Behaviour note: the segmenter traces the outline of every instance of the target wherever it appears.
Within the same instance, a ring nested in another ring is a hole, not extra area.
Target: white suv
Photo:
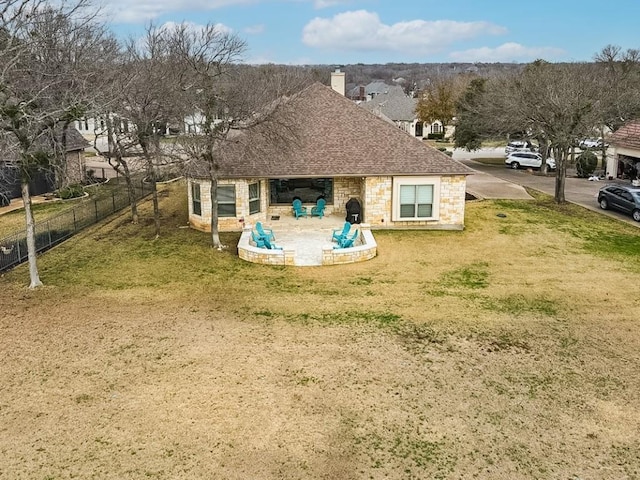
[[[510,141],[507,145],[504,152],[508,155],[511,153],[518,151],[522,151],[533,152],[537,151],[537,147],[527,140],[513,140],[515,141]]]
[[[540,168],[542,164],[542,156],[534,152],[518,151],[509,154],[505,160],[505,164],[513,169],[517,169],[523,167]],[[552,158],[547,158],[546,163],[549,169],[555,169],[556,167],[555,160]]]

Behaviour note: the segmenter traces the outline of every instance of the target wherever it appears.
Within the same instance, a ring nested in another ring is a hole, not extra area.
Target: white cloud
[[[350,3],[351,0],[314,0],[314,8],[319,9],[325,8],[337,5]]]
[[[243,31],[248,34],[251,35],[257,35],[263,33],[265,30],[265,25],[263,24],[257,24],[259,25],[254,25],[246,27]]]
[[[451,52],[450,57],[452,60],[464,62],[510,62],[531,61],[537,59],[552,59],[560,57],[566,53],[564,50],[552,47],[527,47],[517,43],[509,42],[494,48],[485,47],[463,51]]]
[[[379,50],[412,52],[421,55],[437,52],[456,41],[469,39],[481,35],[498,35],[506,33],[506,28],[486,22],[460,22],[448,20],[429,21],[421,20],[404,21],[389,25],[383,24],[377,14],[363,10],[339,13],[332,18],[314,18],[303,28],[303,42],[308,46],[320,48],[338,48],[342,50],[372,51]]]
[[[139,0],[135,1],[125,0],[113,0],[104,7],[105,13],[114,19],[112,20],[119,23],[143,23],[168,13],[190,10],[197,11],[208,11],[223,7],[237,5],[245,5],[250,3],[254,3],[255,0]]]
[[[159,27],[164,30],[175,30],[182,25],[185,25],[189,31],[196,32],[200,32],[205,30],[206,27],[207,26],[190,22],[177,23],[172,21],[167,21]],[[222,34],[232,34],[233,30],[229,27],[221,23],[213,24],[214,29],[218,32]]]

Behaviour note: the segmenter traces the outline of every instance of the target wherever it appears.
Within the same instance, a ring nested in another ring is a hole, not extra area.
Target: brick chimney
[[[343,96],[345,96],[346,83],[345,78],[345,73],[340,71],[340,67],[336,67],[335,71],[331,73],[331,88]]]

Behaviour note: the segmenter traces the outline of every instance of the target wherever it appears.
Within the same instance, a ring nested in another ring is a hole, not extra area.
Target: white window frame
[[[259,181],[257,182],[253,182],[248,184],[248,189],[249,211],[250,215],[262,212],[261,211],[261,182]],[[257,197],[251,197],[251,188],[254,184],[257,189]],[[251,207],[252,203],[257,203],[257,210],[252,211]]]
[[[394,177],[392,187],[392,220],[395,222],[417,222],[439,220],[440,189],[441,181],[439,177]],[[433,199],[431,216],[427,217],[411,217],[409,218],[400,216],[400,194],[401,186],[419,186],[421,185],[429,185],[433,186]]]
[[[192,212],[193,214],[198,216],[202,216],[202,205],[201,184],[197,182],[192,182],[190,191]],[[196,212],[196,207],[195,209],[196,202],[199,206],[200,213]],[[197,190],[197,195],[195,194]]]

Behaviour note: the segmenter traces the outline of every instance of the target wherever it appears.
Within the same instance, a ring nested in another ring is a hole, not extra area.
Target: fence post
[[[22,256],[21,258],[20,244],[20,241],[18,237],[19,236],[15,236],[16,240],[15,244],[17,248],[17,262],[20,263],[21,263]]]
[[[99,221],[98,214],[97,200],[98,199],[94,200],[95,218],[95,222],[97,223]]]
[[[48,234],[49,246],[50,248],[52,244],[51,235],[50,223],[48,220],[47,223],[47,228]]]
[[[112,191],[112,213],[115,213],[116,209],[115,198],[115,191]]]
[[[73,220],[74,232],[78,231],[77,230],[76,218],[76,214],[75,207],[72,209],[73,215]]]

